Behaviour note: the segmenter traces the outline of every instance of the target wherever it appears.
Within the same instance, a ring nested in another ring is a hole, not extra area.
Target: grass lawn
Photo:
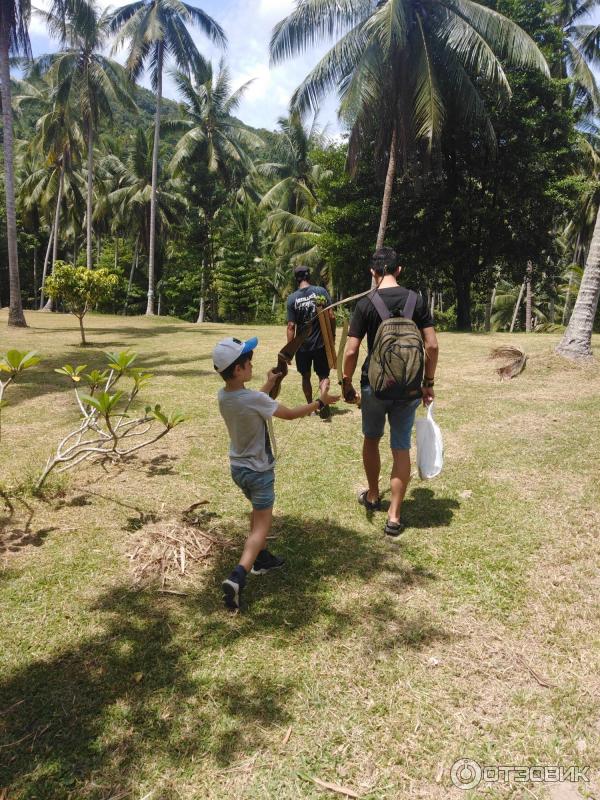
[[[403,510],[408,529],[398,542],[383,538],[384,513],[367,516],[355,499],[363,484],[359,411],[342,404],[329,424],[315,418],[275,423],[279,452],[273,550],[287,559],[285,571],[249,581],[244,614],[230,616],[222,610],[219,583],[238,553],[221,551],[182,585],[182,596],[133,590],[128,552],[148,521],[174,520],[188,505],[204,499],[207,525],[241,544],[247,527],[248,504],[229,478],[226,434],[214,400],[221,381],[213,370],[209,353],[223,335],[260,336],[254,369],[259,384],[285,339],[284,328],[198,326],[175,321],[92,316],[88,320],[89,347],[81,350],[74,317],[27,312],[28,330],[7,330],[5,310],[0,313],[0,349],[37,349],[45,361],[7,390],[0,447],[0,481],[5,488],[32,478],[76,418],[69,382],[52,371],[66,362],[102,366],[102,351],[130,348],[156,377],[144,398],[184,412],[187,422],[126,467],[94,467],[69,474],[61,493],[43,501],[24,494],[0,513],[0,796],[4,800],[186,800],[344,797],[318,782],[332,783],[365,800],[420,798],[600,798],[597,768],[600,761],[600,377],[597,367],[579,368],[552,355],[557,336],[442,334],[436,415],[445,436],[446,468],[437,480],[424,484],[415,475]],[[464,756],[485,765],[590,765],[592,782],[571,785],[489,783],[467,792],[452,787],[450,766]],[[504,342],[519,343],[531,356],[526,371],[510,383],[498,383],[489,349]],[[293,372],[283,384],[282,403],[302,402],[299,377]],[[391,460],[384,448],[383,469],[387,474]]]

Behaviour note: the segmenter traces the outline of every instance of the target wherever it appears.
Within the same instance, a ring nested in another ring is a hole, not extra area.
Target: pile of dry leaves
[[[138,588],[157,586],[165,592],[180,593],[171,588],[193,573],[196,568],[206,562],[216,550],[232,547],[234,543],[221,537],[215,529],[215,525],[206,524],[211,517],[197,510],[207,502],[203,501],[194,504],[184,511],[181,518],[160,521],[146,526],[138,533],[127,555],[132,565],[133,585]]]

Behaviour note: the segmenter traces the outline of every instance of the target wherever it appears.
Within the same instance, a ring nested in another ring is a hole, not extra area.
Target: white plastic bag
[[[426,417],[416,420],[417,461],[419,477],[424,480],[432,479],[441,473],[443,465],[443,440],[441,431],[433,417],[433,402],[428,408]]]

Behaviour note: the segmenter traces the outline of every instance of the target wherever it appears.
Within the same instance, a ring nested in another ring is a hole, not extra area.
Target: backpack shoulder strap
[[[368,295],[369,299],[372,303],[377,311],[382,321],[390,318],[392,314],[382,299],[378,291],[374,290],[373,292]]]
[[[404,318],[412,320],[416,307],[418,296],[416,292],[409,290],[408,296],[403,310],[402,314]]]

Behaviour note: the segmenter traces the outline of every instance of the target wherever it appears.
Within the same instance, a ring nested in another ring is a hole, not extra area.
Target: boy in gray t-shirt
[[[252,377],[252,354],[258,343],[257,337],[244,342],[231,337],[218,343],[213,351],[213,365],[225,380],[225,387],[218,392],[219,410],[226,424],[230,438],[229,452],[232,478],[252,504],[250,530],[239,563],[222,584],[225,606],[233,611],[239,609],[241,593],[245,585],[247,573],[262,575],[283,565],[284,561],[266,550],[266,541],[271,527],[274,498],[274,459],[269,432],[272,417],[290,420],[305,416],[338,400],[340,396],[331,396],[325,386],[318,400],[289,409],[268,396],[278,377],[274,371],[268,373],[266,382],[259,392],[244,387]]]

